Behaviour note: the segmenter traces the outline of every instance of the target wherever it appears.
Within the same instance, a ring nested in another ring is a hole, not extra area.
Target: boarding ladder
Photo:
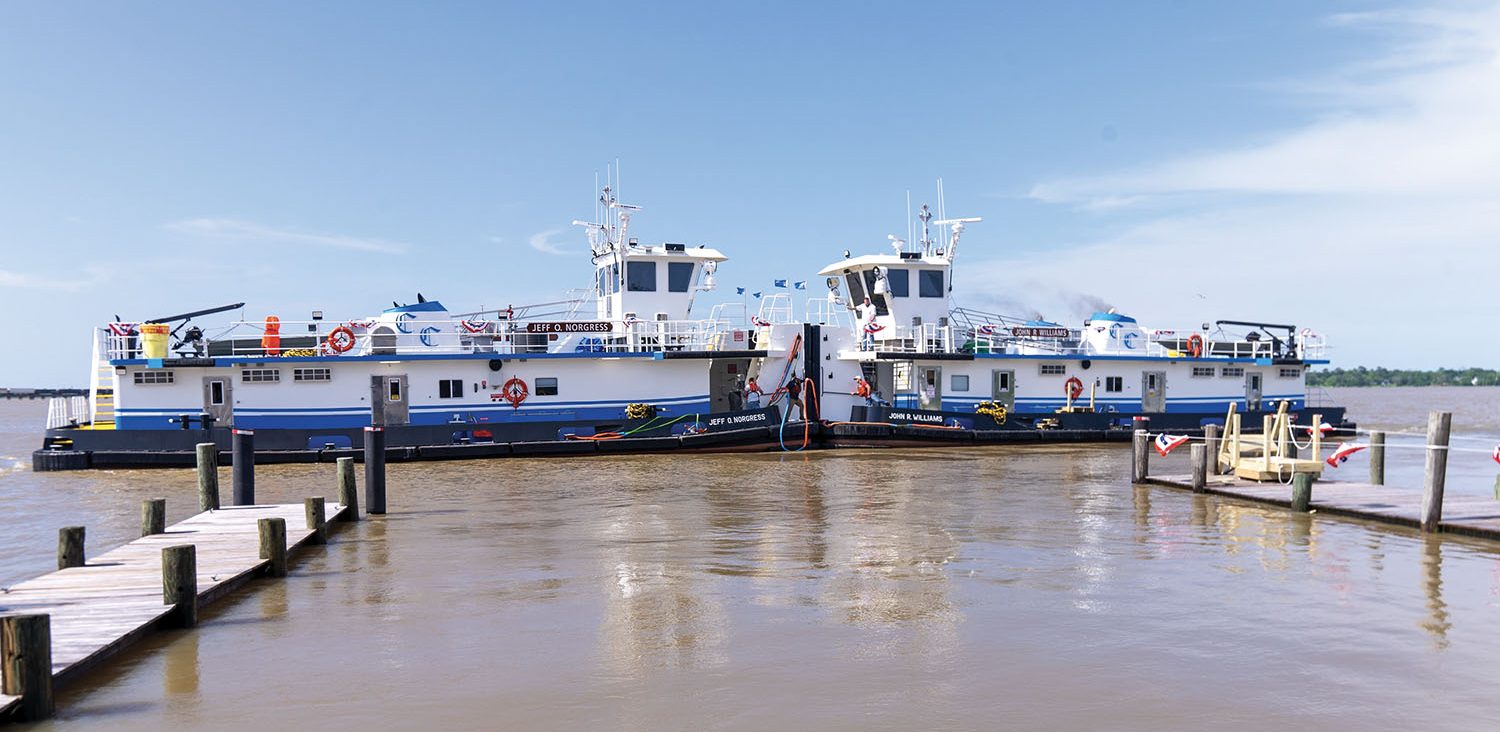
[[[93,347],[93,356],[94,370],[90,377],[90,402],[92,406],[89,422],[94,429],[112,429],[115,425],[115,400],[114,389],[115,370],[106,356],[105,329],[96,329]]]

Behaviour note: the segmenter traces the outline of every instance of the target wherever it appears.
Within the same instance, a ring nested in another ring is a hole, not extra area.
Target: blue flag
[[[797,281],[793,283],[794,289],[801,290],[806,290],[806,281]]]
[[[783,279],[778,279],[773,281],[774,287],[785,289],[787,286],[787,280]]]
[[[762,294],[761,292],[755,292],[750,294],[754,297],[758,299],[761,298]]]
[[[740,295],[744,295],[746,291],[746,289],[742,287],[736,287],[736,294]]]

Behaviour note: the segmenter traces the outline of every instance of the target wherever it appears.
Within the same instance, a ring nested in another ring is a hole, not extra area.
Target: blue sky
[[[1101,299],[1162,328],[1227,317],[1290,320],[1328,334],[1339,364],[1432,367],[1494,364],[1500,345],[1475,336],[1500,251],[1500,13],[1488,2],[1431,6],[1354,2],[530,4],[452,3],[0,3],[0,309],[0,385],[71,385],[87,378],[87,328],[120,313],[126,320],[245,300],[248,316],[294,319],[315,308],[351,318],[420,291],[463,309],[551,299],[590,280],[582,233],[567,222],[592,215],[595,173],[620,158],[625,200],[644,207],[634,229],[643,239],[712,244],[732,256],[719,275],[722,290],[812,276],[843,249],[884,251],[886,233],[905,233],[905,191],[921,204],[943,177],[949,214],[986,218],[967,232],[957,280],[958,302],[1075,322]],[[1420,334],[1425,347],[1394,347],[1395,334]]]

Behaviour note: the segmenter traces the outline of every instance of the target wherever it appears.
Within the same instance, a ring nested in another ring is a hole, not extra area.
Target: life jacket
[[[261,340],[261,347],[267,356],[279,356],[281,352],[281,338],[279,332],[280,322],[278,316],[270,315],[265,318],[264,325],[264,334]]]

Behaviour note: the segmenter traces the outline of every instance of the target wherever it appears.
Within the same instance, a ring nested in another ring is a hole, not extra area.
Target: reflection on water
[[[1500,561],[1486,545],[1130,484],[1125,448],[1034,447],[956,450],[512,461],[391,466],[391,515],[360,521],[296,561],[287,580],[260,580],[215,609],[198,629],[157,635],[63,697],[61,725],[110,729],[320,727],[340,729],[472,728],[633,729],[1268,729],[1468,729],[1499,714]],[[8,577],[49,562],[58,519],[79,517],[94,536],[129,538],[140,498],[164,493],[176,507],[192,502],[191,471],[113,473],[0,477],[0,493],[17,518],[1,568]],[[332,466],[264,467],[257,487],[267,501],[333,493]]]

